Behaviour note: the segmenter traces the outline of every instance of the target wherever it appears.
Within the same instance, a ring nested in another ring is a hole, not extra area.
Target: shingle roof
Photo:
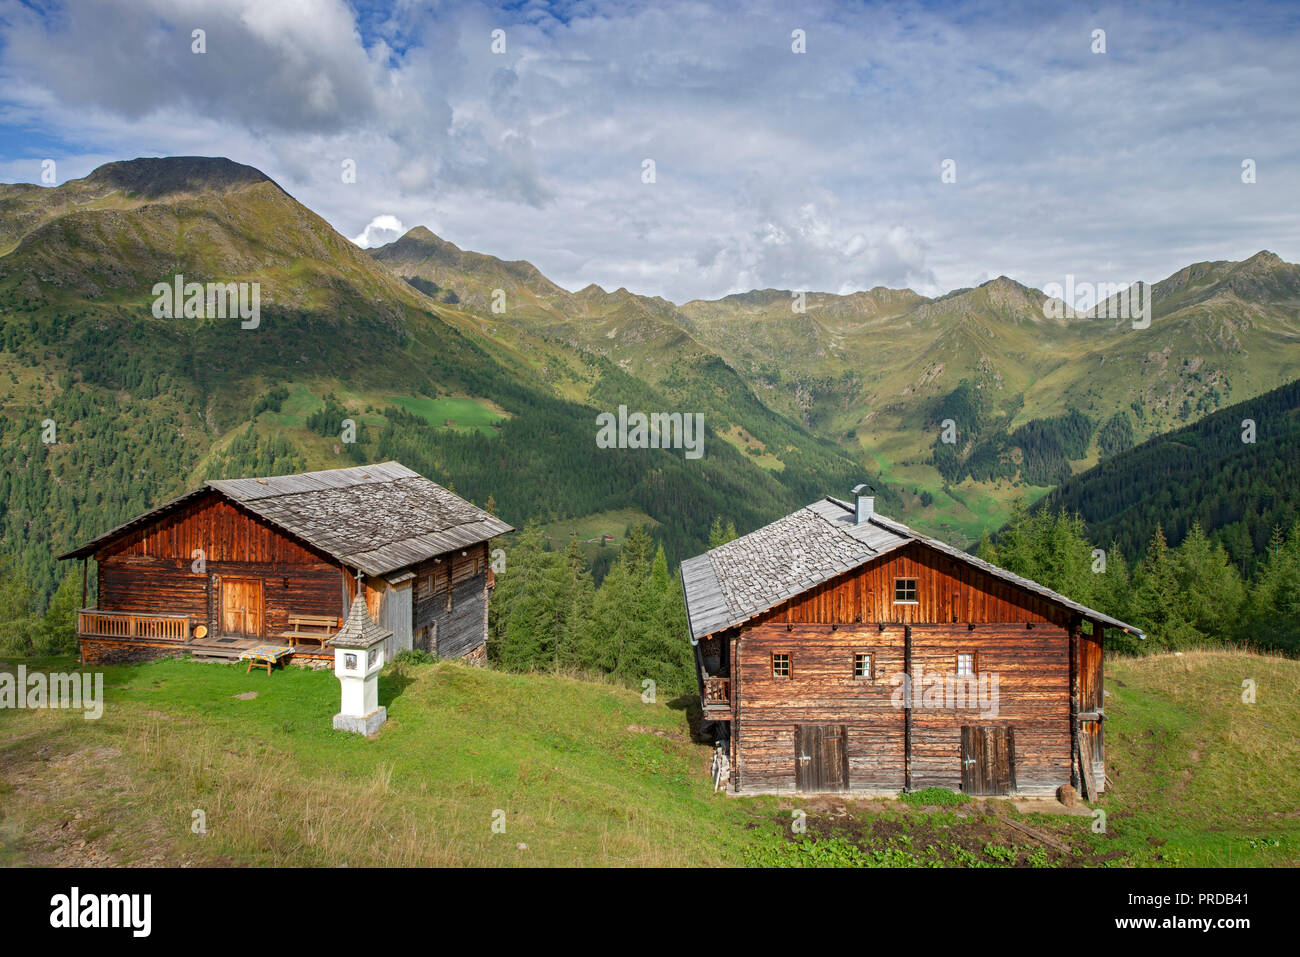
[[[912,542],[919,542],[1107,625],[1139,633],[1139,629],[1073,601],[1037,583],[1007,571],[875,513],[859,525],[853,505],[831,497],[812,504],[755,531],[683,562],[681,568],[691,637],[697,639],[740,624],[820,584]]]
[[[338,560],[369,575],[382,575],[445,552],[475,544],[513,530],[511,526],[395,461],[372,465],[272,477],[206,481],[204,487],[147,512],[60,558],[93,554],[102,544],[211,489]]]

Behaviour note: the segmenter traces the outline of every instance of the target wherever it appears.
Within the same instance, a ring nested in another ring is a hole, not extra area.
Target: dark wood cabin
[[[78,630],[82,661],[120,661],[189,654],[199,657],[234,658],[243,650],[264,643],[293,646],[293,657],[327,660],[333,656],[325,641],[340,628],[361,583],[372,618],[392,635],[385,652],[389,658],[402,649],[422,649],[443,657],[484,658],[489,594],[493,581],[490,539],[512,530],[507,524],[397,462],[275,477],[213,480],[114,529],[59,558],[83,560],[83,606],[88,579],[87,562],[94,561],[97,604],[78,613]]]
[[[854,791],[891,794],[934,786],[977,794],[1049,794],[1070,783],[1090,799],[1105,782],[1102,644],[1105,628],[1137,629],[874,513],[874,498],[863,494],[853,503],[828,498],[683,563],[682,576],[705,725],[714,733],[727,787],[732,793]]]

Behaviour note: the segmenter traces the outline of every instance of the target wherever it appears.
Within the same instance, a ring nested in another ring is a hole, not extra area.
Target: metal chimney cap
[[[858,485],[852,490],[855,495],[861,494],[864,489],[870,490],[873,494],[876,490],[868,484],[864,483]]]

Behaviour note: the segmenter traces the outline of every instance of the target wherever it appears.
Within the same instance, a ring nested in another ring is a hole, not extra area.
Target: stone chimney
[[[858,525],[866,523],[874,513],[874,488],[866,484],[860,484],[853,489],[856,503],[855,520]]]

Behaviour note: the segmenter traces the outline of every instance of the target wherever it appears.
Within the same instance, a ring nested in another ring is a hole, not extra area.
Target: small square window
[[[918,602],[917,578],[899,578],[895,580],[895,603],[901,603],[914,604]]]
[[[787,653],[776,653],[772,655],[772,671],[773,677],[782,678],[787,678],[791,676],[791,656]]]
[[[860,679],[871,679],[872,675],[872,655],[869,653],[855,653],[854,658],[854,677]]]
[[[974,653],[958,653],[956,657],[956,673],[957,677],[972,676],[976,675],[976,657]]]

